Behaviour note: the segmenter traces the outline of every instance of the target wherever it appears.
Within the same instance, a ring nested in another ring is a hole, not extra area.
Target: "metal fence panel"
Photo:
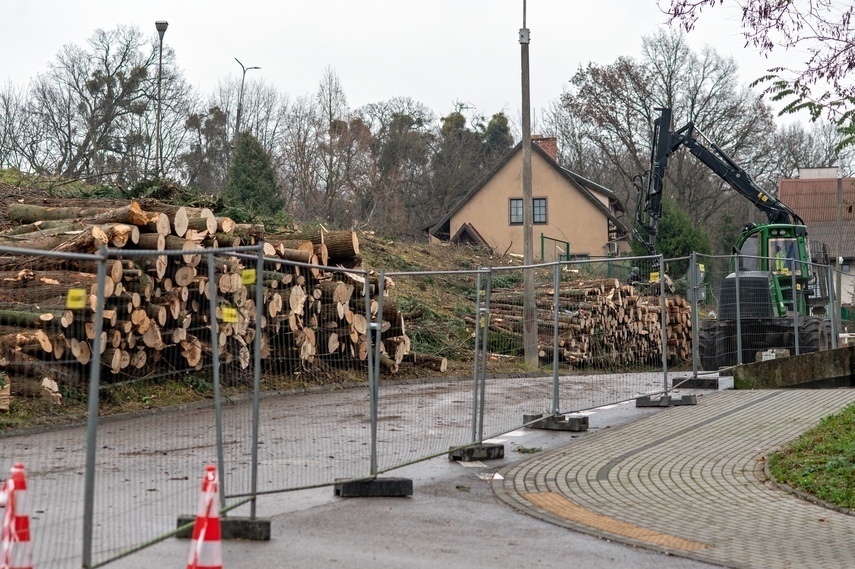
[[[595,407],[664,390],[663,340],[666,346],[664,354],[678,362],[690,361],[691,352],[689,307],[681,298],[672,296],[667,304],[661,300],[659,279],[653,258],[634,259],[589,259],[532,268],[535,293],[537,341],[535,348],[538,372],[525,366],[524,325],[523,309],[525,268],[495,268],[491,274],[485,349],[483,436],[506,432],[523,424],[524,415],[563,413]],[[663,310],[670,313],[674,322],[668,329],[670,336],[663,336]]]
[[[791,355],[814,352],[832,347],[834,330],[833,282],[829,282],[829,269],[824,265],[806,263],[794,269],[787,266],[780,259],[746,256],[713,256],[697,255],[698,299],[698,316],[699,320],[698,347],[700,366],[707,371],[756,361],[771,350],[784,350]]]
[[[246,303],[246,286],[240,281],[240,266],[217,262],[203,250],[185,248],[181,250],[145,251],[110,251],[110,256],[122,264],[121,280],[114,285],[125,289],[121,296],[105,294],[103,321],[108,342],[101,359],[100,392],[105,415],[118,411],[133,412],[129,421],[110,421],[98,427],[92,552],[94,565],[105,563],[145,544],[168,536],[175,530],[177,517],[194,513],[198,497],[200,475],[206,464],[219,464],[217,402],[245,381],[252,383],[252,361],[249,354],[255,308]],[[165,408],[182,413],[181,429],[167,428],[157,414],[149,414],[148,408]],[[215,356],[225,365],[215,365]],[[132,533],[125,530],[130,527],[138,528]],[[218,258],[228,258],[224,250]]]
[[[266,493],[333,484],[338,478],[361,478],[369,475],[369,417],[366,393],[368,345],[367,326],[376,297],[370,294],[376,283],[365,271],[340,269],[295,261],[272,255],[267,251],[262,259],[263,268],[258,275],[259,290],[253,286],[251,292],[261,296],[259,398],[254,400],[251,382],[231,383],[234,392],[232,403],[223,407],[225,491],[228,504],[237,504],[253,494],[252,464],[257,464],[256,493]],[[331,401],[327,412],[310,414],[302,410],[302,397],[327,390],[342,390],[355,401],[365,401],[364,413],[343,417]],[[253,433],[253,405],[257,401],[257,432]],[[369,296],[363,296],[367,279]]]
[[[484,302],[486,317],[482,319],[481,356],[482,365],[479,389],[479,439],[511,430],[522,424],[522,415],[534,409],[541,412],[548,408],[552,392],[552,376],[535,370],[552,361],[545,345],[538,342],[529,347],[528,355],[536,364],[534,370],[526,360],[524,305],[526,272],[531,276],[535,293],[534,331],[538,339],[552,339],[552,319],[553,310],[551,294],[553,283],[553,265],[544,265],[537,269],[519,268],[495,268],[489,273],[486,288],[488,295]]]
[[[475,299],[479,297],[479,271],[432,271],[426,272],[389,273],[385,282],[389,294],[380,297],[382,320],[392,322],[390,327],[381,326],[381,355],[379,369],[377,464],[379,471],[387,470],[473,442],[473,370],[477,312]]]
[[[23,463],[27,478],[34,565],[41,567],[61,567],[80,560],[80,544],[83,533],[82,508],[86,462],[86,430],[84,426],[89,406],[88,363],[99,356],[92,354],[93,322],[96,307],[97,257],[90,255],[59,254],[0,247],[2,273],[0,291],[0,326],[2,330],[0,361],[2,368],[0,394],[14,394],[8,411],[0,412],[0,424],[4,430],[0,453],[0,477],[6,479],[14,463]]]

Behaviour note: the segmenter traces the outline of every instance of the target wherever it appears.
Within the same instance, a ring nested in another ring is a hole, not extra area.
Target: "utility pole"
[[[526,0],[523,0],[523,26],[519,32],[519,41],[521,45],[522,120],[522,162],[523,232],[523,257],[525,266],[533,266],[533,237],[532,233],[533,217],[531,145],[530,89],[529,54],[530,33],[526,26]],[[534,270],[527,267],[524,271],[523,341],[524,345],[524,357],[526,365],[531,368],[536,368],[538,364],[536,308],[534,294]]]
[[[835,282],[828,285],[834,287],[835,295],[835,306],[830,307],[834,311],[834,318],[839,319],[841,314],[843,293],[841,289],[842,281],[842,211],[843,203],[842,194],[843,194],[842,171],[838,166],[837,179],[837,202],[836,223],[837,233],[834,264],[837,270],[835,273]]]

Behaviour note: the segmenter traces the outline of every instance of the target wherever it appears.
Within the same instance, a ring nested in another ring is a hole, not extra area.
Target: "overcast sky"
[[[351,108],[404,95],[421,102],[441,116],[454,109],[455,102],[465,103],[486,116],[502,110],[515,122],[520,115],[520,48],[517,31],[522,27],[523,0],[433,0],[427,3],[408,0],[245,0],[239,1],[207,0],[0,0],[4,16],[0,62],[0,79],[22,86],[45,69],[64,44],[83,45],[97,28],[110,30],[119,25],[136,25],[156,38],[155,20],[169,21],[163,44],[173,48],[187,79],[205,94],[211,94],[222,79],[239,79],[241,71],[235,56],[246,65],[263,68],[247,72],[247,82],[263,80],[293,98],[315,92],[327,65],[337,73]],[[668,25],[655,0],[527,0],[527,26],[530,31],[531,100],[536,114],[558,96],[578,67],[591,61],[607,65],[621,55],[639,57],[642,37]],[[709,11],[688,39],[694,50],[708,44],[737,60],[745,83],[756,78],[773,65],[787,60],[765,60],[752,48],[745,48],[740,31],[738,8],[718,7]]]

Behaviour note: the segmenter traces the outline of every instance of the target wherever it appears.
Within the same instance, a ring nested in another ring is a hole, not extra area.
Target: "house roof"
[[[612,191],[560,166],[546,151],[536,144],[531,144],[532,153],[538,153],[548,164],[562,175],[566,180],[603,213],[616,227],[618,232],[625,235],[629,234],[627,227],[593,194],[597,193],[606,196],[618,211],[625,211],[623,205]],[[429,231],[432,236],[438,233],[467,202],[522,149],[522,141],[512,149],[444,216],[437,221]]]
[[[457,243],[481,245],[489,249],[492,249],[486,241],[477,230],[476,228],[469,223],[463,223],[457,233],[451,238],[451,242]]]
[[[836,256],[838,237],[838,211],[841,250],[839,255],[847,259],[855,259],[855,192],[855,178],[841,178],[841,203],[838,205],[838,178],[783,179],[779,181],[779,198],[803,219],[807,227],[809,237],[812,243],[824,243],[832,257]]]
[[[779,199],[799,215],[810,228],[815,222],[836,222],[838,213],[837,178],[823,178],[821,179],[779,179]],[[855,221],[855,178],[842,178],[841,183],[842,187],[841,222]]]
[[[601,194],[609,199],[609,203],[614,206],[617,211],[626,212],[624,205],[613,191],[574,172],[568,169],[561,167],[562,172],[574,180],[579,185],[592,192]]]

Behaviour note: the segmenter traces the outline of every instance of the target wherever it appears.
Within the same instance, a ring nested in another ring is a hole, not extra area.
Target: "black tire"
[[[802,354],[815,352],[825,350],[830,348],[830,343],[829,328],[824,320],[819,317],[806,317],[799,331],[799,352]]]
[[[716,351],[716,343],[715,330],[700,330],[698,335],[699,341],[699,352],[701,367],[706,371],[717,371],[719,367],[718,363],[718,359]]]

